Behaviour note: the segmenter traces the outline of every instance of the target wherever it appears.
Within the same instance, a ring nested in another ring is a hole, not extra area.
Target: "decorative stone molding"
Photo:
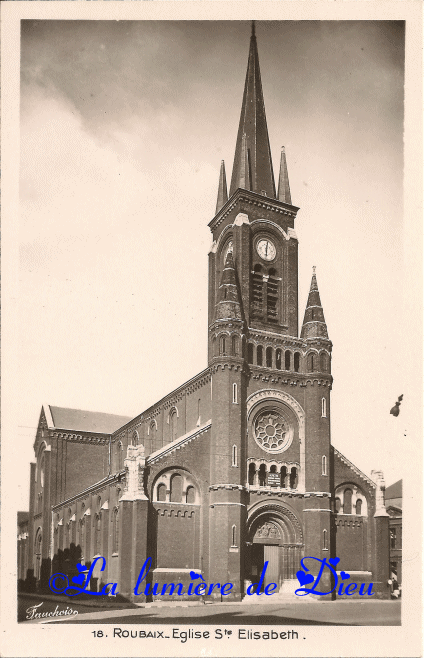
[[[247,400],[247,410],[248,418],[256,405],[264,401],[278,400],[288,406],[294,413],[298,422],[298,427],[300,447],[300,468],[298,486],[299,491],[305,491],[305,414],[300,404],[290,395],[286,392],[274,389],[264,389],[251,395]]]
[[[289,519],[296,534],[296,543],[303,543],[303,530],[300,522],[295,513],[282,503],[274,503],[261,502],[248,510],[248,527],[251,528],[256,519],[263,515],[274,512],[278,518],[278,516]]]
[[[215,491],[220,489],[233,490],[247,491],[247,489],[245,486],[237,484],[214,484],[209,486],[209,490],[211,491]]]
[[[246,368],[245,363],[241,361],[238,357],[234,357],[235,361],[233,362],[227,361],[223,361],[223,359],[227,359],[229,357],[222,357],[216,356],[218,357],[214,357],[214,361],[220,360],[220,363],[213,363],[211,366],[211,372],[215,373],[226,368],[229,370],[245,372],[247,375],[248,371]]]
[[[152,465],[182,447],[193,440],[206,431],[211,427],[211,420],[208,420],[206,423],[195,430],[185,435],[166,445],[150,455],[146,461],[147,464]]]
[[[371,473],[376,483],[376,490],[375,495],[376,509],[374,517],[378,517],[389,516],[386,510],[384,500],[385,484],[383,472],[380,470],[373,470]]]
[[[334,447],[334,455],[336,456],[357,475],[373,488],[376,489],[376,484],[355,466],[341,453]]]
[[[127,449],[127,456],[124,462],[125,469],[127,474],[126,478],[124,494],[120,499],[122,501],[149,500],[145,493],[144,488],[145,454],[144,446],[140,444],[136,446],[129,445]]]
[[[265,224],[272,227],[277,233],[281,233],[284,239],[287,241],[290,239],[289,235],[277,224],[269,220],[262,218],[254,220],[254,221],[250,222],[252,227],[257,224]]]
[[[236,217],[234,221],[233,226],[240,226],[244,224],[250,225],[249,219],[247,214],[243,213],[239,213]]]
[[[50,431],[51,438],[60,438],[73,442],[89,444],[107,445],[110,439],[109,435],[102,434],[101,436],[90,434],[77,433],[69,432],[65,430],[60,430],[58,431]]]

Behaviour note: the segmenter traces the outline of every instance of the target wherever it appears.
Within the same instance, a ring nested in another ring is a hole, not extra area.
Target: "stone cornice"
[[[210,368],[212,373],[216,373],[220,370],[226,370],[224,369],[232,370],[236,372],[242,372],[247,375],[249,374],[249,370],[244,360],[236,360],[235,357],[233,361],[230,357],[214,357],[211,364]]]
[[[304,355],[308,352],[314,344],[317,344],[331,353],[332,343],[329,339],[322,338],[320,337],[307,339],[299,338],[280,333],[273,332],[256,328],[248,327],[248,340],[252,340],[256,343],[260,343],[265,346],[268,344],[273,346],[290,347],[297,349]]]
[[[346,465],[357,475],[365,481],[376,490],[376,484],[369,478],[363,473],[352,463],[341,453],[333,446],[334,454],[336,456]]]
[[[333,380],[332,376],[328,374],[323,375],[316,373],[310,374],[294,373],[286,371],[273,370],[268,368],[250,365],[253,380],[287,385],[293,386],[306,387],[308,384],[313,386],[316,385],[331,388]]]
[[[105,445],[109,444],[110,438],[111,435],[103,433],[85,432],[81,431],[77,432],[64,429],[57,429],[53,430],[49,430],[49,434],[50,438],[61,438],[73,442],[97,445]]]
[[[243,189],[239,188],[226,203],[208,225],[212,232],[221,224],[239,202],[243,202],[280,214],[285,215],[292,219],[295,218],[299,208],[271,198]]]
[[[119,472],[108,476],[102,480],[92,485],[86,489],[52,506],[52,511],[56,511],[77,501],[84,499],[89,495],[93,493],[99,493],[104,490],[109,486],[118,484],[119,483],[124,483],[125,479],[125,469]]]
[[[164,446],[160,449],[149,456],[146,460],[146,465],[152,465],[175,451],[180,449],[187,444],[195,439],[200,435],[210,429],[211,425],[211,420],[208,420],[207,422],[195,430],[191,431],[187,434]]]

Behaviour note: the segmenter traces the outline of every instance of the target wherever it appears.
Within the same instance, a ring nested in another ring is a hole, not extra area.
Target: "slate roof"
[[[59,429],[65,429],[79,431],[93,432],[111,434],[124,425],[133,419],[130,417],[106,413],[58,407],[49,405],[54,426]]]
[[[401,499],[402,497],[402,480],[399,480],[385,489],[385,497],[386,503],[388,500],[397,499]]]

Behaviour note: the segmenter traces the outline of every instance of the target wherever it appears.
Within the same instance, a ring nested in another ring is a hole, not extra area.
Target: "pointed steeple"
[[[215,318],[216,320],[225,319],[242,319],[241,306],[237,285],[235,268],[232,253],[232,251],[228,251],[218,291]]]
[[[278,196],[278,200],[286,203],[292,205],[291,197],[286,159],[285,148],[283,145],[281,152],[280,171],[279,175]]]
[[[328,333],[320,298],[315,271],[316,267],[313,267],[313,272],[310,289],[301,332],[301,338],[307,339],[310,338],[324,338],[328,339]]]
[[[216,208],[216,214],[218,213],[228,200],[227,184],[226,179],[225,164],[223,159],[221,162],[218,193]]]
[[[260,194],[264,194],[272,198],[276,198],[275,184],[274,179],[262,88],[256,39],[254,23],[253,22],[247,71],[238,133],[230,189],[230,196],[240,187]],[[246,176],[246,160],[249,165],[249,177]]]

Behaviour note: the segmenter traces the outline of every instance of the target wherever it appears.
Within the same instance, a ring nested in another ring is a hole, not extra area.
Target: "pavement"
[[[152,625],[161,624],[186,624],[217,625],[221,624],[252,625],[335,625],[358,626],[401,626],[401,601],[382,601],[340,600],[329,602],[317,602],[313,605],[306,605],[301,602],[283,602],[272,604],[253,603],[247,606],[242,603],[216,603],[212,604],[192,603],[158,603],[144,604],[136,609],[104,610],[89,612],[83,611],[76,615],[65,617],[34,620],[25,623],[49,623],[110,624],[118,625],[129,624]]]

